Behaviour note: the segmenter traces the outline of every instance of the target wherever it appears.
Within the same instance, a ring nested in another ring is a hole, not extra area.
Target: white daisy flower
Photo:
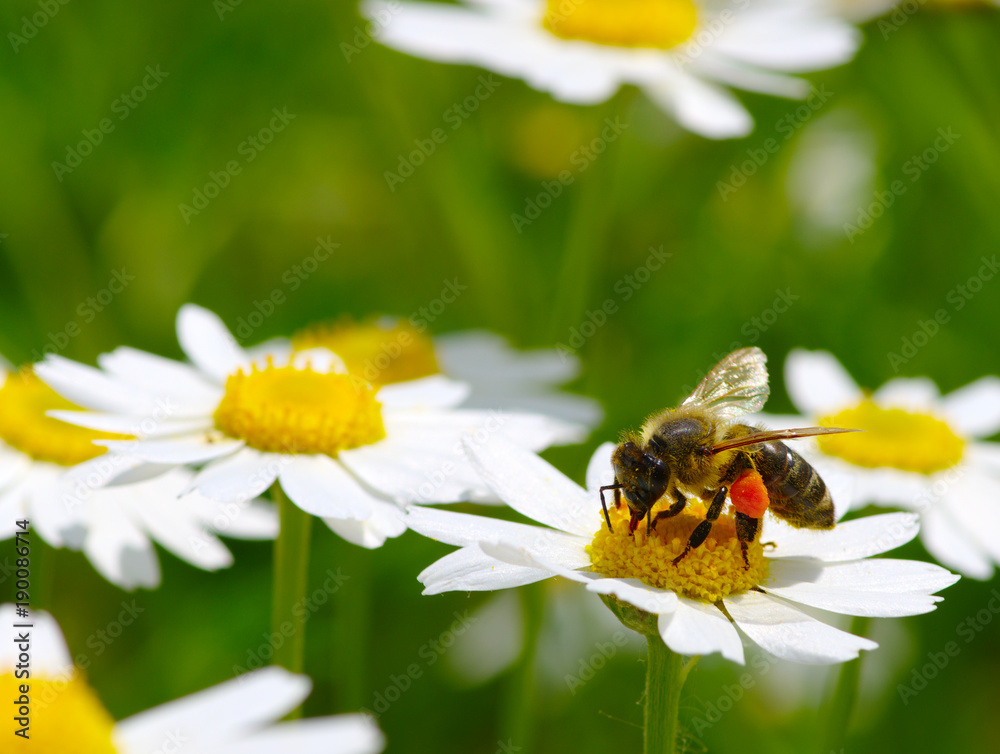
[[[326,347],[342,358],[349,372],[375,384],[390,384],[441,374],[467,384],[471,390],[460,408],[484,410],[493,409],[538,413],[559,421],[555,445],[581,442],[604,417],[597,400],[558,391],[558,386],[576,378],[580,372],[580,361],[571,354],[561,354],[552,349],[540,349],[524,352],[513,349],[502,336],[486,331],[459,332],[430,338],[424,323],[384,316],[359,322],[344,318],[328,324],[313,325],[292,337],[296,349]]]
[[[376,30],[376,38],[387,46],[434,61],[480,65],[504,75],[523,78],[531,87],[548,92],[561,101],[589,105],[607,100],[624,84],[635,84],[685,128],[710,138],[743,137],[752,130],[753,119],[725,86],[784,96],[805,97],[808,85],[785,74],[818,70],[847,62],[856,51],[860,37],[854,28],[833,15],[822,0],[551,0],[470,0],[464,5],[369,0],[362,8],[367,17],[389,19]]]
[[[384,748],[384,737],[371,718],[360,713],[277,723],[283,716],[297,707],[308,696],[311,686],[310,678],[275,667],[263,669],[115,722],[77,669],[57,623],[48,613],[34,611],[28,619],[16,618],[13,604],[0,606],[0,614],[7,638],[0,648],[0,687],[4,698],[15,703],[13,712],[25,711],[31,750],[37,754],[148,754],[152,752],[182,751],[188,754],[259,754],[276,751],[293,751],[297,754],[374,754]],[[16,678],[19,633],[30,633],[31,679]],[[29,684],[28,707],[20,708],[15,700],[21,699],[21,684]],[[30,628],[12,627],[16,624],[31,624]],[[15,731],[25,726],[14,720]]]
[[[861,429],[865,432],[802,440],[796,449],[819,470],[824,479],[836,480],[836,499],[855,509],[871,504],[901,507],[921,513],[921,540],[931,554],[943,564],[973,578],[989,579],[1000,555],[1000,444],[980,441],[1000,431],[1000,377],[984,377],[943,397],[929,378],[895,378],[871,394],[863,391],[831,353],[793,350],[786,362],[786,385],[794,405],[804,416],[759,415],[760,421],[777,428],[813,424]]]
[[[9,373],[0,365],[0,538],[12,537],[18,531],[15,521],[29,520],[29,528],[53,546],[81,549],[104,578],[126,589],[157,586],[160,582],[159,562],[152,542],[157,542],[181,558],[202,569],[214,570],[232,565],[232,555],[215,534],[248,539],[274,539],[279,527],[272,505],[256,499],[234,509],[198,494],[180,496],[191,482],[192,473],[177,469],[158,480],[103,486],[110,476],[128,471],[131,466],[92,441],[125,437],[70,425],[46,415],[48,411],[80,408],[56,394],[29,369]]]
[[[418,576],[428,594],[510,588],[558,576],[583,584],[588,591],[602,596],[628,625],[652,622],[667,647],[680,655],[720,654],[737,663],[745,662],[741,633],[777,658],[811,664],[843,662],[877,646],[874,642],[834,628],[813,615],[817,610],[849,615],[893,617],[926,613],[941,599],[933,595],[959,578],[935,565],[911,561],[869,558],[907,542],[917,534],[917,515],[902,513],[874,516],[844,523],[831,530],[794,529],[767,516],[760,539],[749,548],[749,566],[745,568],[732,517],[726,514],[715,523],[707,541],[673,565],[705,512],[692,503],[684,513],[659,522],[648,541],[641,526],[632,537],[628,533],[629,515],[612,507],[613,534],[604,528],[597,488],[611,481],[611,444],[603,445],[594,455],[587,471],[587,490],[578,486],[540,458],[511,444],[497,442],[488,447],[469,448],[475,465],[506,504],[544,526],[522,524],[440,510],[412,508],[408,515],[408,525],[422,534],[461,548],[431,565]]]
[[[199,306],[185,305],[178,315],[178,337],[191,365],[124,347],[99,357],[100,370],[53,355],[36,367],[38,375],[63,395],[93,412],[52,411],[58,419],[103,431],[128,431],[139,439],[97,441],[136,464],[131,476],[156,475],[173,467],[202,466],[187,489],[232,505],[260,494],[277,481],[286,495],[302,510],[321,517],[339,536],[372,549],[405,531],[401,507],[405,504],[495,500],[462,455],[460,439],[468,433],[484,444],[504,435],[535,451],[550,446],[561,429],[559,423],[542,416],[509,412],[450,410],[466,397],[468,387],[439,375],[376,388],[361,378],[345,373],[341,360],[325,348],[292,353],[285,341],[252,350],[242,349],[217,316]]]

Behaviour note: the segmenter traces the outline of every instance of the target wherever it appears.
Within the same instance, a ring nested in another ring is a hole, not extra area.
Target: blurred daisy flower
[[[280,667],[268,667],[115,722],[81,673],[75,669],[68,647],[55,620],[45,612],[34,612],[29,620],[16,618],[13,604],[0,607],[4,626],[31,622],[30,749],[38,754],[147,754],[153,752],[182,750],[191,754],[252,754],[283,750],[306,754],[372,754],[383,750],[384,738],[374,722],[365,715],[353,714],[278,723],[279,719],[297,707],[308,695],[312,684],[306,676],[292,674]],[[14,627],[0,650],[0,693],[11,702],[20,698],[20,684],[27,682],[14,675],[18,659],[17,633],[26,629]]]
[[[256,499],[234,509],[197,494],[181,496],[194,474],[179,469],[154,482],[144,480],[107,487],[102,486],[112,473],[126,473],[130,467],[93,442],[97,440],[123,440],[127,435],[107,433],[71,425],[48,416],[47,412],[80,408],[55,393],[28,368],[13,373],[0,366],[0,539],[14,536],[17,520],[28,519],[31,529],[53,546],[81,549],[104,578],[126,589],[158,586],[161,573],[153,540],[200,569],[214,570],[231,565],[234,559],[215,534],[248,539],[272,539],[278,534],[277,516],[271,505]]]
[[[687,129],[712,139],[744,136],[752,130],[753,119],[724,86],[799,98],[808,92],[807,84],[786,74],[818,70],[846,62],[855,54],[860,37],[854,28],[832,14],[825,3],[818,0],[586,0],[469,0],[465,6],[372,0],[362,5],[366,17],[391,19],[376,31],[376,38],[387,46],[436,61],[479,65],[505,75],[523,78],[530,86],[550,93],[559,101],[591,105],[608,99],[624,84],[635,84]]]
[[[642,529],[628,535],[628,513],[612,508],[613,534],[605,530],[597,490],[610,479],[612,444],[603,445],[594,455],[587,471],[587,489],[581,488],[540,458],[509,443],[497,442],[488,447],[470,448],[474,463],[499,496],[519,513],[544,525],[535,526],[440,510],[411,508],[408,526],[424,535],[460,547],[419,574],[426,594],[511,588],[557,576],[585,585],[586,590],[603,597],[628,626],[651,624],[671,651],[687,655],[719,654],[737,663],[745,663],[741,632],[769,653],[781,659],[810,664],[846,662],[877,644],[833,627],[810,614],[813,608],[847,615],[893,617],[931,612],[940,599],[933,594],[959,578],[936,565],[904,560],[870,559],[912,539],[918,531],[917,516],[905,513],[885,514],[843,523],[832,530],[795,529],[767,517],[760,539],[748,549],[749,568],[745,568],[732,516],[719,517],[705,543],[692,551],[676,566],[672,563],[705,513],[692,503],[683,514],[659,522],[648,541]]]
[[[132,433],[136,439],[95,441],[134,463],[131,476],[155,476],[175,467],[201,466],[187,489],[227,504],[237,504],[262,493],[277,481],[290,500],[305,512],[322,517],[334,532],[354,543],[373,549],[406,530],[400,505],[411,503],[444,503],[471,500],[490,502],[494,498],[465,460],[459,440],[467,433],[483,444],[502,434],[535,451],[549,446],[560,435],[561,423],[539,415],[493,411],[451,410],[466,398],[468,387],[439,375],[377,387],[346,371],[340,359],[325,348],[293,352],[286,341],[247,350],[240,347],[217,315],[195,305],[184,305],[178,315],[178,337],[191,365],[124,347],[99,357],[100,370],[53,355],[36,367],[39,376],[60,393],[92,412],[54,411],[50,415],[94,430]]]
[[[314,325],[293,336],[292,342],[296,350],[325,347],[337,354],[344,362],[349,372],[377,385],[385,385],[442,374],[468,384],[470,391],[460,408],[532,412],[548,416],[559,422],[554,444],[580,443],[604,417],[599,405],[594,399],[557,391],[557,386],[576,378],[581,370],[579,360],[569,354],[561,354],[552,349],[523,352],[512,348],[502,336],[485,331],[460,332],[431,338],[422,322],[384,316],[356,322],[346,316],[332,323]]]
[[[921,540],[936,560],[966,575],[982,579],[989,578],[1000,559],[1000,444],[979,441],[1000,431],[1000,377],[985,377],[942,397],[933,381],[926,378],[895,378],[871,394],[864,392],[831,353],[793,350],[786,361],[786,386],[794,404],[803,416],[758,415],[763,422],[777,429],[810,424],[864,429],[848,442],[838,437],[803,440],[799,451],[825,478],[838,479],[838,500],[855,509],[871,504],[901,507],[921,513]]]

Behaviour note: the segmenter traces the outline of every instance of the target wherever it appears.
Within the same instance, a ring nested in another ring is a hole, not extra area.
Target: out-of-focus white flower
[[[104,578],[126,589],[157,586],[160,581],[159,562],[152,542],[157,542],[181,558],[202,569],[214,570],[231,565],[234,558],[215,534],[248,539],[270,539],[276,536],[279,522],[271,504],[250,498],[239,505],[226,505],[196,493],[183,495],[194,473],[177,469],[155,480],[128,481],[112,486],[103,486],[113,475],[128,472],[132,466],[92,441],[124,437],[74,426],[45,415],[47,411],[79,408],[52,391],[28,369],[9,373],[0,365],[0,538],[7,538],[27,528],[53,546],[81,549]],[[19,529],[16,521],[29,522]]]
[[[277,723],[285,715],[297,707],[308,696],[311,686],[310,678],[275,667],[250,672],[241,677],[148,710],[115,723],[85,679],[75,668],[57,622],[45,612],[33,612],[29,620],[16,617],[13,604],[0,606],[0,615],[7,639],[0,648],[0,694],[12,701],[19,699],[21,679],[16,676],[19,650],[16,636],[27,629],[10,627],[29,622],[31,660],[29,737],[24,748],[36,754],[147,754],[165,751],[181,751],[191,754],[260,754],[277,751],[293,751],[297,754],[373,754],[384,749],[384,737],[369,716],[353,714]],[[8,743],[4,749],[14,751],[15,743]],[[138,678],[121,682],[142,684]]]
[[[713,139],[743,136],[753,128],[752,118],[725,86],[784,96],[804,96],[809,87],[788,75],[827,68],[850,60],[860,40],[855,29],[834,15],[823,0],[535,0],[472,0],[459,5],[371,0],[361,7],[368,18],[381,20],[375,35],[384,45],[438,62],[477,64],[501,74],[518,78],[564,102],[590,104],[606,101],[624,84],[635,84],[685,128]]]
[[[383,385],[440,375],[458,380],[468,385],[471,390],[459,408],[482,410],[494,409],[537,413],[561,422],[555,444],[581,442],[604,417],[599,404],[594,399],[559,391],[558,386],[578,377],[581,364],[576,356],[549,349],[522,351],[512,348],[502,336],[485,331],[459,332],[431,338],[427,333],[425,324],[384,316],[360,322],[344,318],[331,323],[311,326],[294,336],[291,343],[298,349],[326,347],[342,358],[349,372],[375,384]]]
[[[550,446],[563,429],[562,423],[536,414],[451,409],[467,397],[467,386],[439,375],[377,387],[347,372],[338,356],[323,348],[294,352],[286,341],[253,350],[242,349],[217,316],[200,307],[185,304],[178,315],[178,338],[192,365],[122,347],[99,358],[100,370],[53,355],[35,368],[39,376],[62,395],[92,411],[58,411],[50,413],[63,421],[103,431],[129,433],[137,439],[96,441],[132,464],[132,476],[156,476],[171,468],[200,466],[188,489],[227,504],[238,504],[263,492],[277,481],[290,500],[304,511],[322,517],[336,533],[354,543],[374,549],[404,531],[402,504],[492,500],[492,495],[465,460],[459,439],[469,434],[484,445],[504,435],[536,451]]]
[[[906,508],[921,513],[921,541],[938,561],[971,577],[989,579],[1000,556],[1000,444],[980,441],[1000,431],[1000,378],[990,375],[942,397],[935,383],[927,378],[895,378],[870,394],[862,390],[835,357],[829,352],[794,350],[786,362],[786,384],[793,403],[803,416],[758,415],[761,421],[774,428],[820,425],[862,429],[866,431],[797,441],[796,449],[830,482],[836,484],[835,501],[856,509],[871,504]]]

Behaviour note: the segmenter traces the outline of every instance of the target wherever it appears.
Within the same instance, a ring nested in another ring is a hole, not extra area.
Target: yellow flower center
[[[606,45],[668,49],[689,39],[696,28],[697,12],[694,0],[548,0],[543,26],[554,35],[566,39],[578,39]]]
[[[50,410],[80,410],[80,407],[61,397],[44,383],[27,367],[17,373],[8,375],[0,388],[0,440],[35,460],[53,463],[64,466],[73,466],[102,454],[107,449],[93,444],[94,439],[132,439],[127,436],[101,432],[71,425],[45,415]]]
[[[12,673],[0,674],[0,698],[11,703],[21,698],[21,684],[29,683],[27,696],[30,701],[28,734],[30,743],[23,748],[36,754],[115,754],[116,750],[112,742],[113,721],[92,690],[78,674],[67,681],[31,679],[27,681],[15,678]],[[13,704],[11,717],[21,716],[19,705]],[[17,730],[17,724],[8,718],[10,729]],[[6,739],[13,737],[12,730],[4,730]]]
[[[431,339],[405,320],[384,317],[356,323],[347,317],[332,323],[314,325],[296,334],[292,339],[295,349],[300,350],[317,347],[325,347],[337,354],[344,362],[350,374],[357,375],[374,384],[381,385],[412,380],[440,373]]]
[[[961,460],[965,443],[946,423],[930,415],[915,413],[898,408],[890,409],[881,408],[868,398],[859,404],[819,421],[819,425],[861,429],[865,432],[820,437],[818,441],[823,452],[843,459],[856,465],[869,468],[888,467],[928,474],[954,466]]]
[[[380,404],[375,398],[375,389],[364,380],[343,374],[326,374],[292,366],[276,367],[269,363],[266,368],[253,367],[249,373],[239,371],[228,378],[224,395],[214,414],[215,426],[228,436],[244,440],[250,447],[269,452],[337,455],[340,451],[376,442],[385,437]]]
[[[723,515],[713,525],[709,536],[700,546],[689,551],[676,566],[672,561],[682,553],[695,527],[704,519],[705,505],[692,500],[682,514],[659,521],[647,541],[644,522],[640,523],[633,536],[628,534],[629,515],[627,506],[609,510],[614,533],[602,526],[587,549],[591,556],[593,570],[607,577],[635,578],[650,586],[673,590],[683,597],[713,602],[732,594],[741,593],[762,582],[767,576],[767,562],[764,557],[762,544],[757,540],[748,546],[749,569],[744,562],[732,515]],[[653,517],[662,506],[658,503],[654,508]]]

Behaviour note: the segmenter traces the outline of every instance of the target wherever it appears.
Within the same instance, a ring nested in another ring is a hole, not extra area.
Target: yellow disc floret
[[[13,703],[22,697],[21,685],[27,683],[31,685],[26,695],[30,702],[28,738],[23,749],[36,754],[115,754],[116,749],[112,742],[113,721],[92,690],[78,674],[67,680],[16,679],[12,673],[0,674],[0,698]],[[15,702],[11,717],[18,716],[19,709]],[[5,738],[12,738],[12,731],[5,731]],[[22,750],[12,744],[6,744],[13,747],[11,751]]]
[[[566,39],[578,39],[606,45],[629,47],[671,48],[689,39],[696,28],[697,12],[694,0],[548,0],[543,26],[554,35]]]
[[[820,420],[819,425],[861,429],[865,432],[819,437],[820,448],[827,454],[839,457],[856,465],[870,468],[887,467],[928,474],[951,467],[959,463],[962,457],[965,443],[944,421],[927,414],[916,413],[897,408],[889,409],[879,407],[871,399],[865,399],[858,405]]]
[[[382,317],[358,323],[349,318],[343,318],[335,322],[314,325],[293,336],[293,346],[298,350],[316,347],[324,347],[334,352],[344,361],[349,373],[357,375],[374,384],[382,385],[430,376],[440,372],[431,339],[408,321],[389,317]]]
[[[644,521],[631,536],[628,532],[629,515],[627,507],[609,510],[614,533],[602,526],[587,549],[591,556],[593,570],[607,577],[639,579],[647,585],[675,591],[682,596],[714,603],[725,596],[741,593],[762,582],[767,577],[767,565],[760,542],[749,543],[747,555],[749,569],[745,564],[732,515],[723,515],[715,522],[707,539],[698,547],[691,550],[675,566],[672,561],[682,553],[694,528],[704,519],[705,506],[693,500],[684,512],[674,517],[659,521],[647,541]],[[654,508],[654,517],[662,505]]]
[[[376,442],[385,437],[380,404],[375,398],[375,389],[366,381],[344,374],[319,373],[309,368],[300,369],[293,366],[277,367],[270,363],[264,368],[253,367],[250,372],[239,371],[228,378],[224,396],[214,414],[215,426],[228,436],[243,440],[251,447],[267,452],[336,455],[341,451]]]
[[[49,462],[64,466],[73,466],[107,452],[105,448],[92,444],[96,439],[131,439],[127,436],[101,432],[71,425],[46,415],[49,410],[80,410],[80,407],[61,397],[44,383],[27,367],[16,373],[8,375],[0,388],[0,440],[37,461]]]

